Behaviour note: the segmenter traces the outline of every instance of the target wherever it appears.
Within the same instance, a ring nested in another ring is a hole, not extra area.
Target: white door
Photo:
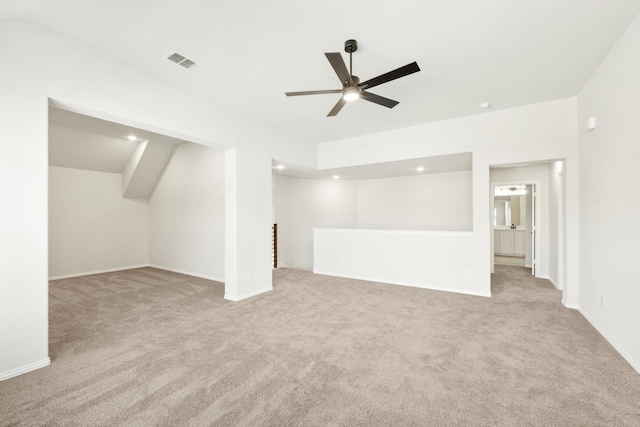
[[[531,239],[531,265],[532,275],[536,276],[535,275],[536,265],[536,233],[537,229],[536,224],[535,208],[536,204],[536,185],[531,185],[532,190],[531,217],[532,218]]]

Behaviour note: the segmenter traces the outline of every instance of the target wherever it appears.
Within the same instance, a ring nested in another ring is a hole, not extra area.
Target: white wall
[[[311,229],[315,227],[342,228],[355,228],[357,224],[357,182],[346,180],[322,180],[298,179],[280,175],[275,175],[275,213],[278,226],[278,266],[309,270],[313,270],[313,233]]]
[[[637,267],[640,251],[637,226],[640,215],[640,193],[636,188],[640,178],[640,86],[640,17],[636,18],[579,94],[580,176],[580,310],[636,369],[640,371],[640,292]],[[585,123],[588,117],[597,117],[597,128],[592,132],[586,132]],[[600,304],[604,296],[604,307]]]
[[[195,144],[184,144],[177,148],[149,200],[122,198],[122,174],[108,173],[57,167],[49,167],[49,277],[58,278],[149,265],[224,282],[224,151]]]
[[[314,269],[315,273],[431,289],[482,296],[490,296],[490,291],[474,288],[473,277],[473,247],[469,243],[473,232],[427,231],[411,230],[314,229]]]
[[[577,98],[569,98],[560,100],[461,118],[320,144],[318,150],[318,164],[321,169],[326,169],[465,152],[473,152],[473,236],[466,242],[471,246],[469,266],[458,266],[454,274],[462,273],[468,268],[473,268],[473,280],[467,284],[469,293],[486,293],[490,291],[491,237],[490,188],[489,165],[508,164],[566,159],[565,179],[566,189],[567,244],[565,262],[566,287],[563,293],[563,303],[570,307],[578,307],[578,211]]]
[[[0,369],[0,379],[47,365],[48,361],[48,230],[47,193],[48,189],[47,130],[49,101],[56,106],[185,140],[234,150],[233,164],[238,167],[225,180],[227,188],[225,195],[237,209],[237,214],[226,221],[225,241],[225,287],[233,287],[236,296],[271,287],[270,249],[271,196],[271,158],[314,168],[316,159],[315,145],[301,138],[290,135],[228,110],[208,98],[182,89],[156,76],[87,48],[83,45],[33,24],[1,21],[0,26],[0,45],[13,64],[0,68],[0,116],[11,120],[0,120],[0,141],[6,142],[0,161],[0,192],[3,196],[3,205],[12,208],[0,210]],[[249,279],[246,275],[247,271],[255,271]]]
[[[471,171],[458,172],[379,179],[357,181],[358,228],[371,228],[417,230],[443,230],[472,231],[473,212],[472,207],[472,198]]]
[[[366,180],[326,180],[298,179],[275,174],[275,214],[278,227],[278,266],[309,270],[313,269],[313,249],[314,245],[312,228],[366,228],[415,230],[470,230],[472,217],[471,196],[471,171]]]
[[[149,203],[145,200],[127,199],[122,198],[122,175],[118,174],[49,166],[49,278],[68,277],[98,272],[144,266],[148,264]]]
[[[194,144],[183,144],[176,148],[149,201],[149,257],[151,265],[170,270],[224,282],[224,185],[225,173],[224,169],[225,157],[224,151]]]
[[[549,238],[550,224],[549,206],[550,202],[549,175],[549,164],[543,164],[534,166],[522,167],[492,168],[490,174],[490,179],[492,184],[520,184],[533,182],[537,182],[536,189],[536,196],[539,200],[536,204],[536,225],[538,229],[536,236],[537,240],[536,251],[536,258],[537,262],[536,271],[536,277],[545,278],[549,278],[549,252],[550,242]],[[530,248],[530,239],[527,239],[527,244]],[[528,211],[528,203],[526,208]]]

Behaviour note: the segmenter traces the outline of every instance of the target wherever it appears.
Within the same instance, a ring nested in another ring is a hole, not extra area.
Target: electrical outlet
[[[604,308],[605,306],[605,297],[603,296],[601,296],[601,308]]]
[[[250,279],[252,278],[252,273],[253,272],[249,271],[247,273],[247,278]]]
[[[473,275],[472,269],[467,269],[467,277],[472,277],[472,273]]]

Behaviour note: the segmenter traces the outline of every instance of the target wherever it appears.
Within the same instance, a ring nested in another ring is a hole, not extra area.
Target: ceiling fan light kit
[[[360,98],[360,92],[357,88],[351,87],[347,88],[345,88],[343,92],[343,96],[344,100],[348,101],[352,101],[357,99]]]
[[[336,116],[347,102],[361,99],[390,108],[395,107],[399,102],[368,92],[368,89],[411,74],[421,71],[416,62],[409,64],[373,78],[361,83],[359,77],[353,75],[352,68],[352,55],[358,48],[356,40],[350,39],[345,42],[344,47],[345,52],[349,53],[349,68],[348,70],[340,52],[324,53],[342,84],[342,89],[308,91],[294,92],[285,92],[286,96],[296,96],[341,93],[341,97],[331,111],[329,112],[328,117]]]

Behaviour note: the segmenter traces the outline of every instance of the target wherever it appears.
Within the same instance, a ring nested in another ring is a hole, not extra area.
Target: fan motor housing
[[[348,53],[352,53],[357,51],[358,47],[357,41],[353,39],[350,39],[344,42],[344,51]]]

